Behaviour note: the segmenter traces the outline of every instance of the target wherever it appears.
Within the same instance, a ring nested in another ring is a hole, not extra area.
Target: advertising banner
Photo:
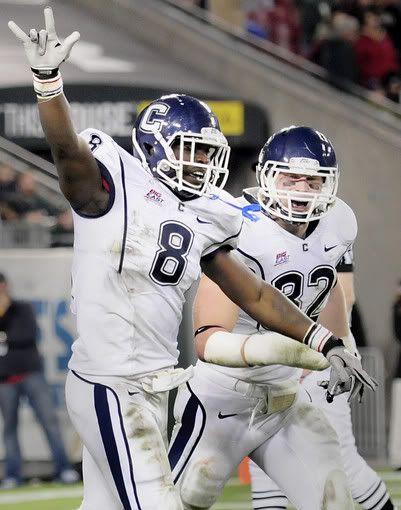
[[[73,121],[78,132],[90,127],[104,131],[115,139],[117,143],[128,150],[132,147],[131,137],[132,127],[137,115],[151,101],[166,93],[165,90],[118,85],[88,84],[68,84],[64,88],[70,104]],[[35,96],[31,85],[0,89],[0,135],[29,150],[35,151],[48,149],[40,123]],[[203,95],[193,94],[209,104],[218,117],[222,130],[232,147],[261,148],[269,133],[267,116],[263,109],[252,103],[236,98],[201,97]]]

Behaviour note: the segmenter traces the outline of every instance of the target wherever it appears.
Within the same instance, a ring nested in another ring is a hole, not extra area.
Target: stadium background
[[[356,288],[370,343],[385,357],[380,375],[388,410],[390,406],[389,387],[397,352],[393,341],[390,316],[391,302],[400,273],[401,233],[400,225],[401,211],[400,201],[401,175],[399,166],[401,122],[393,113],[368,103],[363,95],[353,96],[330,87],[318,73],[304,62],[266,47],[261,48],[242,34],[217,20],[210,24],[201,13],[175,7],[175,3],[158,0],[82,0],[43,2],[39,0],[0,1],[1,20],[15,19],[22,27],[41,26],[43,6],[50,3],[55,10],[58,34],[66,35],[76,28],[81,32],[82,39],[63,68],[66,94],[70,101],[78,128],[93,126],[105,130],[129,150],[130,144],[130,127],[137,113],[147,102],[163,93],[186,92],[209,101],[218,114],[225,132],[234,148],[229,188],[234,193],[253,182],[254,176],[250,168],[261,145],[270,132],[290,124],[309,124],[330,136],[336,148],[341,169],[340,195],[353,206],[358,219],[359,233],[356,248]],[[79,446],[63,410],[63,384],[70,347],[75,332],[68,306],[70,249],[6,249],[0,249],[0,268],[9,275],[14,295],[31,300],[38,315],[47,374],[53,386],[71,455],[79,461]],[[25,56],[9,31],[0,32],[0,62],[7,71],[0,75],[0,136],[46,159],[49,155],[39,124]],[[27,408],[23,410],[21,433],[25,458],[36,461],[49,459],[46,445]],[[54,199],[54,179],[42,173],[40,161],[30,162],[26,153],[4,142],[0,142],[0,158],[15,162],[19,169],[36,167],[43,189]],[[181,330],[182,364],[192,360],[190,307],[192,290]],[[387,457],[387,436],[382,438],[372,461],[384,465]],[[381,425],[386,436],[389,420],[382,415]],[[227,489],[240,501],[234,486]],[[399,483],[395,477],[394,491]]]

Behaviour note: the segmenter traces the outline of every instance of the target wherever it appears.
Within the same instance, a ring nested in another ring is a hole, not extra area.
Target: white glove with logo
[[[44,9],[45,29],[38,31],[35,29],[31,29],[28,36],[14,21],[9,21],[8,25],[10,29],[23,43],[26,54],[32,70],[37,77],[45,80],[53,77],[57,75],[60,64],[68,58],[71,50],[74,45],[80,38],[80,34],[76,31],[71,34],[61,43],[56,33],[53,12],[49,6]]]
[[[348,401],[352,400],[357,394],[359,397],[359,401],[361,401],[365,387],[367,387],[374,392],[379,384],[362,368],[361,361],[342,346],[334,346],[325,355],[331,366],[330,381],[321,381],[319,385],[327,390],[326,395],[327,402],[332,402],[334,397],[346,392],[350,392]]]

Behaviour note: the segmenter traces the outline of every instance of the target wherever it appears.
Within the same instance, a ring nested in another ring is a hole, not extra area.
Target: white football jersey
[[[223,245],[236,247],[242,224],[241,211],[234,206],[235,198],[222,190],[214,198],[201,197],[183,202],[167,187],[145,170],[137,159],[117,145],[112,138],[98,130],[89,129],[80,134],[90,146],[101,170],[104,184],[110,191],[110,203],[106,212],[98,217],[90,217],[74,212],[74,253],[72,271],[72,310],[76,314],[78,337],[72,347],[73,353],[68,367],[86,374],[135,376],[176,365],[179,352],[177,348],[177,336],[182,314],[185,293],[200,274],[200,259]]]
[[[257,221],[245,220],[239,242],[237,253],[246,265],[259,276],[282,292],[313,320],[317,320],[328,299],[330,291],[337,282],[336,268],[342,258],[354,241],[357,231],[357,225],[354,213],[346,203],[337,197],[336,203],[323,218],[310,224],[310,232],[304,240],[288,232],[265,214],[260,214]],[[278,365],[256,368],[229,368],[214,365],[215,369],[247,381],[274,383],[298,376],[299,369]],[[247,334],[264,333],[265,329],[241,309],[238,321],[233,331],[237,333]],[[245,190],[244,197],[238,198],[238,204],[243,206],[254,200],[256,189]]]

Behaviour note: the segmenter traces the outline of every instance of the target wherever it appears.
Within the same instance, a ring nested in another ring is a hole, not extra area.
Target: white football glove
[[[44,9],[45,25],[45,29],[40,30],[38,33],[36,29],[31,29],[28,36],[14,21],[9,21],[8,25],[10,29],[23,43],[26,54],[32,70],[39,77],[45,79],[55,75],[61,63],[67,59],[74,44],[79,40],[80,36],[79,32],[75,31],[71,34],[61,43],[56,33],[53,12],[49,6]]]
[[[359,359],[344,348],[345,347],[337,346],[330,349],[325,355],[331,366],[330,381],[322,381],[318,384],[326,389],[326,400],[331,403],[335,397],[345,392],[350,392],[348,401],[352,400],[355,396],[359,395],[359,401],[361,401],[365,387],[367,387],[374,392],[378,385],[375,379],[370,376],[362,367],[360,359]]]

